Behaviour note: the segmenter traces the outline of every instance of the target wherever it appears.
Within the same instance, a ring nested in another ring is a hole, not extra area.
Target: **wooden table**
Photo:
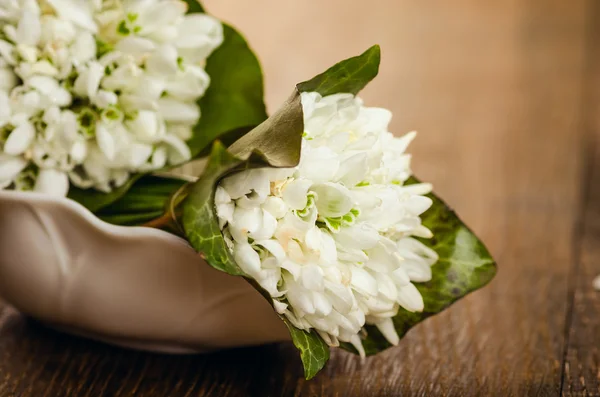
[[[234,350],[203,356],[163,356],[124,350],[55,333],[29,321],[0,303],[0,396],[439,396],[600,395],[600,292],[593,292],[591,281],[600,269],[600,2],[596,0],[413,1],[389,0],[358,2],[343,0],[208,0],[208,9],[239,26],[263,60],[267,79],[268,102],[272,109],[287,96],[295,82],[310,77],[336,61],[358,53],[377,41],[384,48],[381,76],[363,93],[367,102],[394,110],[393,130],[399,134],[416,128],[422,132],[413,146],[414,170],[423,179],[434,182],[437,193],[450,202],[487,244],[499,263],[499,275],[489,286],[410,331],[398,347],[364,361],[336,349],[327,368],[311,382],[303,381],[299,360],[290,344]]]

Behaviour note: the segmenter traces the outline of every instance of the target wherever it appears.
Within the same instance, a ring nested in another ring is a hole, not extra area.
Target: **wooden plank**
[[[560,391],[562,361],[564,353],[569,272],[575,252],[572,237],[581,199],[583,138],[582,117],[584,55],[588,4],[594,1],[537,0],[418,2],[407,0],[379,0],[377,7],[344,0],[271,1],[209,0],[206,8],[239,26],[263,60],[267,78],[268,103],[272,110],[287,96],[295,83],[319,72],[336,61],[358,53],[377,41],[384,48],[381,75],[363,94],[366,102],[394,110],[393,130],[399,134],[417,128],[422,132],[413,146],[414,169],[421,178],[433,182],[437,190],[486,241],[500,264],[499,276],[486,288],[411,331],[398,347],[363,361],[336,349],[326,370],[312,381],[304,381],[294,347],[285,344],[188,357],[164,356],[124,350],[58,334],[23,319],[18,313],[0,306],[0,396],[281,396],[394,396],[401,395],[492,396],[557,395]]]
[[[590,19],[588,58],[585,70],[586,74],[586,86],[583,121],[590,138],[588,144],[588,171],[586,175],[586,193],[585,207],[580,220],[582,231],[577,238],[578,250],[577,261],[573,263],[571,278],[571,289],[573,293],[568,321],[567,338],[568,344],[565,356],[563,382],[563,395],[568,396],[600,396],[600,292],[593,289],[592,279],[600,274],[600,41],[600,3],[594,2],[588,14]]]

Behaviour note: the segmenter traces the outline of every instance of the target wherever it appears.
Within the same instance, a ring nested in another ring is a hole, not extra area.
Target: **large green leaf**
[[[239,132],[245,132],[260,124],[267,118],[263,97],[263,77],[259,62],[241,34],[228,25],[224,24],[224,42],[207,58],[206,71],[211,78],[211,83],[205,94],[198,102],[201,110],[201,117],[198,124],[194,129],[194,135],[188,143],[194,157],[204,154],[203,150],[209,148],[213,141],[225,134],[223,141],[228,142],[232,136],[239,137]],[[68,196],[95,213],[123,197],[142,175],[137,173],[125,184],[109,193],[105,193],[92,189],[80,189],[72,186]],[[187,0],[190,12],[203,12],[203,8],[197,0]],[[122,213],[123,219],[132,214]],[[109,222],[115,218],[107,218]],[[135,221],[134,216],[129,221]]]
[[[484,245],[475,235],[458,217],[452,209],[434,194],[429,194],[434,203],[431,208],[423,214],[423,224],[433,232],[434,237],[430,239],[419,239],[426,245],[436,251],[439,256],[439,260],[432,268],[432,278],[429,282],[415,284],[423,297],[425,306],[424,311],[419,313],[412,313],[400,308],[399,312],[393,319],[396,330],[400,337],[404,336],[409,329],[427,318],[440,312],[458,300],[470,293],[486,285],[494,276],[497,270],[495,262]],[[363,342],[366,354],[371,355],[379,352],[391,346],[375,326],[366,326],[367,335]],[[350,344],[342,344],[345,349],[356,352]],[[417,179],[413,177],[406,184],[419,183]]]

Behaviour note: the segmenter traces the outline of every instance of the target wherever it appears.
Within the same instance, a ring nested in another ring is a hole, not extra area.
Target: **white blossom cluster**
[[[411,175],[410,156],[405,151],[415,132],[396,139],[387,129],[392,114],[384,109],[364,107],[361,100],[349,94],[340,94],[323,97],[316,93],[303,93],[302,98],[305,126],[300,165],[292,169],[259,169],[240,172],[224,179],[217,188],[215,199],[221,229],[238,265],[272,296],[275,309],[298,328],[306,330],[315,329],[330,346],[337,346],[340,341],[352,343],[361,355],[365,355],[360,336],[364,324],[376,325],[390,343],[397,345],[399,338],[392,321],[400,307],[412,312],[423,311],[423,298],[413,282],[425,282],[432,278],[431,266],[438,260],[437,254],[413,237],[429,238],[433,235],[421,222],[420,215],[433,204],[425,195],[431,191],[431,184],[404,184]]]
[[[192,128],[199,120],[200,110],[196,102],[205,92],[211,80],[204,69],[205,59],[223,42],[223,28],[219,21],[204,14],[187,14],[187,2],[176,0],[0,0],[0,189],[33,190],[60,196],[66,195],[70,184],[83,188],[94,188],[106,192],[125,183],[132,172],[153,170],[190,159],[190,150],[186,142],[192,135]]]

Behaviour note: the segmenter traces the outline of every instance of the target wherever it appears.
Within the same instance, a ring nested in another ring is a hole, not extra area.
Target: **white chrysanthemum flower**
[[[187,3],[176,0],[0,0],[0,188],[29,189],[57,195],[66,195],[70,182],[79,187],[94,188],[107,192],[127,181],[131,172],[153,170],[190,159],[191,153],[186,143],[201,114],[196,103],[208,87],[210,79],[203,67],[205,60],[223,41],[223,26],[212,17],[202,14],[186,15]]]
[[[392,321],[400,307],[412,312],[424,310],[423,298],[412,282],[425,282],[432,278],[431,266],[437,261],[437,254],[412,237],[431,237],[431,232],[421,224],[420,215],[433,204],[425,195],[432,190],[429,184],[403,185],[410,175],[410,155],[404,153],[415,132],[396,139],[387,129],[392,114],[388,110],[363,107],[361,100],[346,93],[322,97],[316,93],[303,93],[302,97],[305,125],[300,164],[295,169],[259,169],[240,172],[224,179],[217,188],[215,200],[221,228],[236,261],[243,271],[256,280],[272,297],[275,309],[298,328],[306,330],[314,328],[329,345],[336,346],[340,341],[352,343],[362,356],[364,352],[359,334],[365,324],[376,325],[390,343],[397,344],[399,339]]]

